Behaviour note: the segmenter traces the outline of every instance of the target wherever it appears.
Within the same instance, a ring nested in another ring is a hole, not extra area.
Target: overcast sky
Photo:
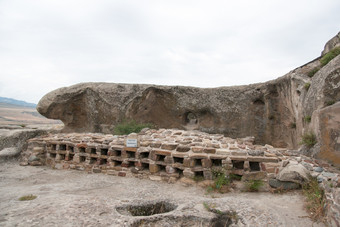
[[[320,55],[325,43],[340,31],[340,0],[255,0],[225,1],[207,0],[203,1],[175,0],[89,0],[0,0],[0,96],[8,97],[37,103],[43,95],[57,88],[83,82],[141,83],[168,85],[184,85],[202,87],[214,87],[247,84],[271,80],[283,75]]]

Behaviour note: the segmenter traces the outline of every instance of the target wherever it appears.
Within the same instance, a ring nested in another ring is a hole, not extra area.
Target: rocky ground
[[[197,186],[185,186],[180,183],[170,184],[164,182],[133,178],[126,178],[101,174],[94,174],[73,170],[54,170],[46,167],[21,166],[16,161],[0,163],[0,226],[208,226],[216,215],[205,208],[204,204],[211,208],[222,212],[232,210],[237,213],[238,221],[234,226],[325,226],[321,223],[314,223],[308,218],[308,214],[304,208],[304,198],[299,191],[281,194],[261,193],[246,193],[208,194],[205,189]],[[130,216],[119,213],[116,208],[155,202],[165,201],[173,205],[174,210],[166,213],[149,216]],[[19,201],[18,199],[22,196],[31,194],[36,195],[36,199],[29,201]]]

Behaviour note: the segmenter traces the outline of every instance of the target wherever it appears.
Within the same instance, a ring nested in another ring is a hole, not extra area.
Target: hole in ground
[[[134,216],[149,216],[157,214],[166,213],[172,211],[178,207],[174,204],[164,201],[160,201],[158,202],[152,202],[139,205],[130,205],[122,207],[119,207],[116,209],[120,214]]]

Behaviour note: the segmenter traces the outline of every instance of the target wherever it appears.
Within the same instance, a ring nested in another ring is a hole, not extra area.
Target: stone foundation
[[[134,175],[141,177],[152,175],[160,175],[164,181],[173,178],[187,177],[190,178],[201,177],[211,181],[214,170],[220,170],[246,177],[255,173],[260,179],[269,176],[275,176],[282,160],[287,157],[275,154],[280,151],[270,146],[259,146],[253,144],[254,138],[232,139],[216,134],[210,134],[193,131],[191,132],[179,130],[162,130],[149,130],[138,136],[139,147],[125,147],[126,136],[118,136],[98,134],[58,134],[40,138],[35,138],[28,141],[28,150],[25,152],[29,163],[33,165],[47,165],[57,169],[75,169],[121,176]]]
[[[325,190],[326,202],[325,208],[327,215],[327,221],[332,224],[338,224],[340,214],[339,203],[339,193],[340,181],[339,174],[332,172],[329,165],[302,155],[297,152],[281,148],[275,148],[269,145],[262,146],[253,144],[254,138],[250,137],[239,139],[233,139],[217,134],[209,134],[196,131],[190,131],[162,129],[158,130],[145,130],[141,133],[130,137],[136,139],[136,147],[126,147],[128,136],[115,136],[107,134],[84,133],[56,134],[39,137],[28,140],[27,150],[22,153],[23,163],[34,165],[46,165],[58,169],[73,169],[96,173],[101,173],[123,177],[130,176],[160,180],[173,183],[182,178],[201,179],[212,180],[214,171],[223,171],[226,175],[233,174],[241,176],[243,181],[252,180],[267,180],[276,178],[281,170],[289,163],[293,163],[304,166],[312,176],[317,177],[321,187]]]

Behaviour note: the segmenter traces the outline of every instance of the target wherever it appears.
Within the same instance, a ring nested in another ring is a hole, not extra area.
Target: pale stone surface
[[[277,179],[281,181],[296,182],[294,183],[303,184],[305,181],[306,183],[309,179],[310,174],[308,170],[301,164],[289,164],[281,170],[278,174]]]

